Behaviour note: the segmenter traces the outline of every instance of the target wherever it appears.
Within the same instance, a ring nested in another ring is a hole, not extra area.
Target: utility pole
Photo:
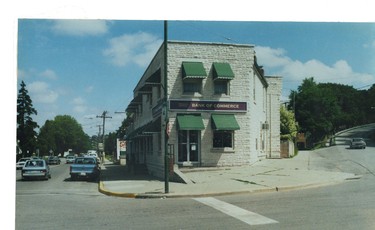
[[[107,116],[108,111],[107,113],[107,111],[103,111],[102,115],[98,115],[95,117],[100,118],[104,119],[103,120],[103,124],[102,127],[103,125],[102,140],[103,148],[103,152],[104,154],[104,149],[105,133],[105,122],[106,118],[113,118],[109,116]],[[104,155],[103,153],[102,155]]]
[[[99,146],[101,131],[101,125],[97,125],[98,128],[99,126],[99,131],[98,134],[97,139],[96,142],[97,140],[96,149],[98,153],[99,151]]]

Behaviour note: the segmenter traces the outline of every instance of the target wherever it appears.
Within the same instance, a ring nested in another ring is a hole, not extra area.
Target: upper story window
[[[207,74],[204,68],[203,63],[199,62],[182,62],[182,68],[183,88],[183,92],[186,93],[201,93],[202,89],[202,79],[206,78]]]
[[[214,81],[214,93],[217,94],[222,94],[229,95],[229,81],[225,80],[216,80],[218,81]]]
[[[214,93],[217,94],[224,94],[229,95],[230,93],[229,89],[230,83],[231,80],[234,79],[234,74],[229,63],[220,63],[217,62],[213,63],[213,71],[214,89]]]
[[[183,92],[186,93],[201,93],[202,89],[202,80],[200,79],[186,79],[188,80],[184,80],[183,85]]]

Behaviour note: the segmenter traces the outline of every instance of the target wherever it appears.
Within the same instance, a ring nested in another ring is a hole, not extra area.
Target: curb
[[[112,192],[110,191],[105,189],[104,186],[103,182],[101,181],[99,181],[98,189],[99,191],[100,192],[104,194],[109,196],[113,196],[127,198],[136,198],[137,196],[137,194],[133,193],[128,193]]]
[[[201,197],[220,196],[231,195],[250,194],[271,192],[290,191],[299,189],[303,189],[316,188],[333,185],[342,183],[354,179],[358,179],[362,177],[349,177],[342,180],[340,180],[322,183],[308,184],[292,186],[275,187],[275,188],[272,187],[268,188],[252,190],[233,191],[221,192],[217,192],[197,194],[159,194],[135,193],[131,193],[113,192],[105,189],[104,185],[102,181],[99,182],[98,188],[99,192],[108,196],[120,197],[124,198],[143,199],[155,199],[178,198],[194,198]]]

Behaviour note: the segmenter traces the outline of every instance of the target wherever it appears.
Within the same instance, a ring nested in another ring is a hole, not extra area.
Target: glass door
[[[178,162],[182,163],[185,162],[193,162],[195,163],[199,161],[199,152],[200,148],[199,143],[199,132],[201,131],[195,130],[182,130],[177,133],[179,133],[178,138]]]

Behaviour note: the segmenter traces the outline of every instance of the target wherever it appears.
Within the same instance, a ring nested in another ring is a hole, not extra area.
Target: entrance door
[[[196,130],[182,130],[177,133],[179,133],[178,138],[178,162],[181,163],[188,162],[197,163],[199,160],[199,152],[200,148],[199,141],[199,137],[200,131]]]

